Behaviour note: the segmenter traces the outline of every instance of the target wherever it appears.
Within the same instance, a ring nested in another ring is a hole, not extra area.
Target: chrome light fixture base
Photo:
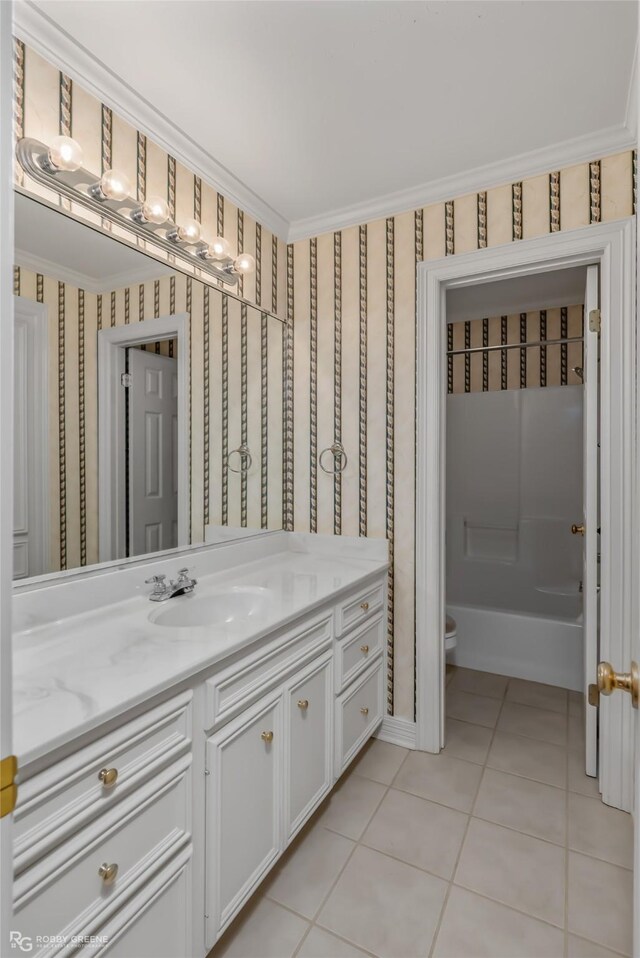
[[[157,246],[170,253],[178,252],[204,273],[231,286],[237,285],[239,275],[234,269],[234,259],[229,256],[215,262],[205,257],[209,245],[201,240],[194,243],[181,240],[178,234],[179,226],[169,219],[160,225],[146,221],[141,215],[141,202],[131,197],[120,200],[114,200],[104,197],[100,189],[100,178],[82,167],[74,171],[63,170],[53,167],[48,158],[48,146],[33,138],[21,138],[16,145],[16,157],[22,168],[32,179],[48,188],[52,188],[67,198],[102,216],[106,216],[115,223],[120,224],[139,237],[152,240]]]

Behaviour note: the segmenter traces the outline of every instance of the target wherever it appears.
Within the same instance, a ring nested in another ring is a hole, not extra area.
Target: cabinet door
[[[206,747],[207,783],[206,821],[207,903],[207,947],[211,946],[252,892],[281,850],[281,790],[283,743],[282,726],[282,693],[262,700],[208,739]]]
[[[288,729],[286,790],[287,794],[287,841],[294,835],[331,787],[332,783],[332,729],[333,719],[332,696],[332,656],[324,656],[321,660],[294,680],[289,686],[286,695],[286,718]]]

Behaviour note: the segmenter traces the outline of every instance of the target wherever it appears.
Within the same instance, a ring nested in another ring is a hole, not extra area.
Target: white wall
[[[489,607],[576,619],[580,611],[581,539],[571,534],[570,525],[582,519],[582,386],[563,386],[453,395],[447,396],[447,602],[453,604]]]

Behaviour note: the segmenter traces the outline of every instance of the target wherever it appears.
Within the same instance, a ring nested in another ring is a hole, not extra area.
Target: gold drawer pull
[[[369,608],[369,603],[367,602],[362,602],[360,607],[361,607],[362,610],[366,612]]]
[[[307,699],[300,699],[302,700],[298,700],[297,704],[300,709],[304,711],[308,708],[309,704],[309,703]]]
[[[99,779],[105,788],[111,788],[116,784],[118,776],[118,771],[115,767],[109,768],[104,767],[100,770],[98,774]]]
[[[105,861],[98,870],[99,875],[105,884],[112,884],[116,879],[118,872],[118,866],[116,863],[108,864]]]
[[[369,711],[368,707],[362,707],[361,706],[360,711],[364,716],[368,715]]]
[[[369,650],[369,646],[365,644],[360,647],[360,651],[364,654],[368,654]]]
[[[272,743],[274,735],[273,731],[262,731],[261,736],[262,740],[267,743]]]

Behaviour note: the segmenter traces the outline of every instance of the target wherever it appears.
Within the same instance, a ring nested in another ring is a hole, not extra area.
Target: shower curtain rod
[[[447,350],[446,355],[449,356],[474,353],[483,353],[491,351],[513,349],[523,349],[556,345],[564,345],[576,342],[583,342],[583,336],[569,337],[543,340],[532,342],[526,342],[462,348],[457,349]]]

